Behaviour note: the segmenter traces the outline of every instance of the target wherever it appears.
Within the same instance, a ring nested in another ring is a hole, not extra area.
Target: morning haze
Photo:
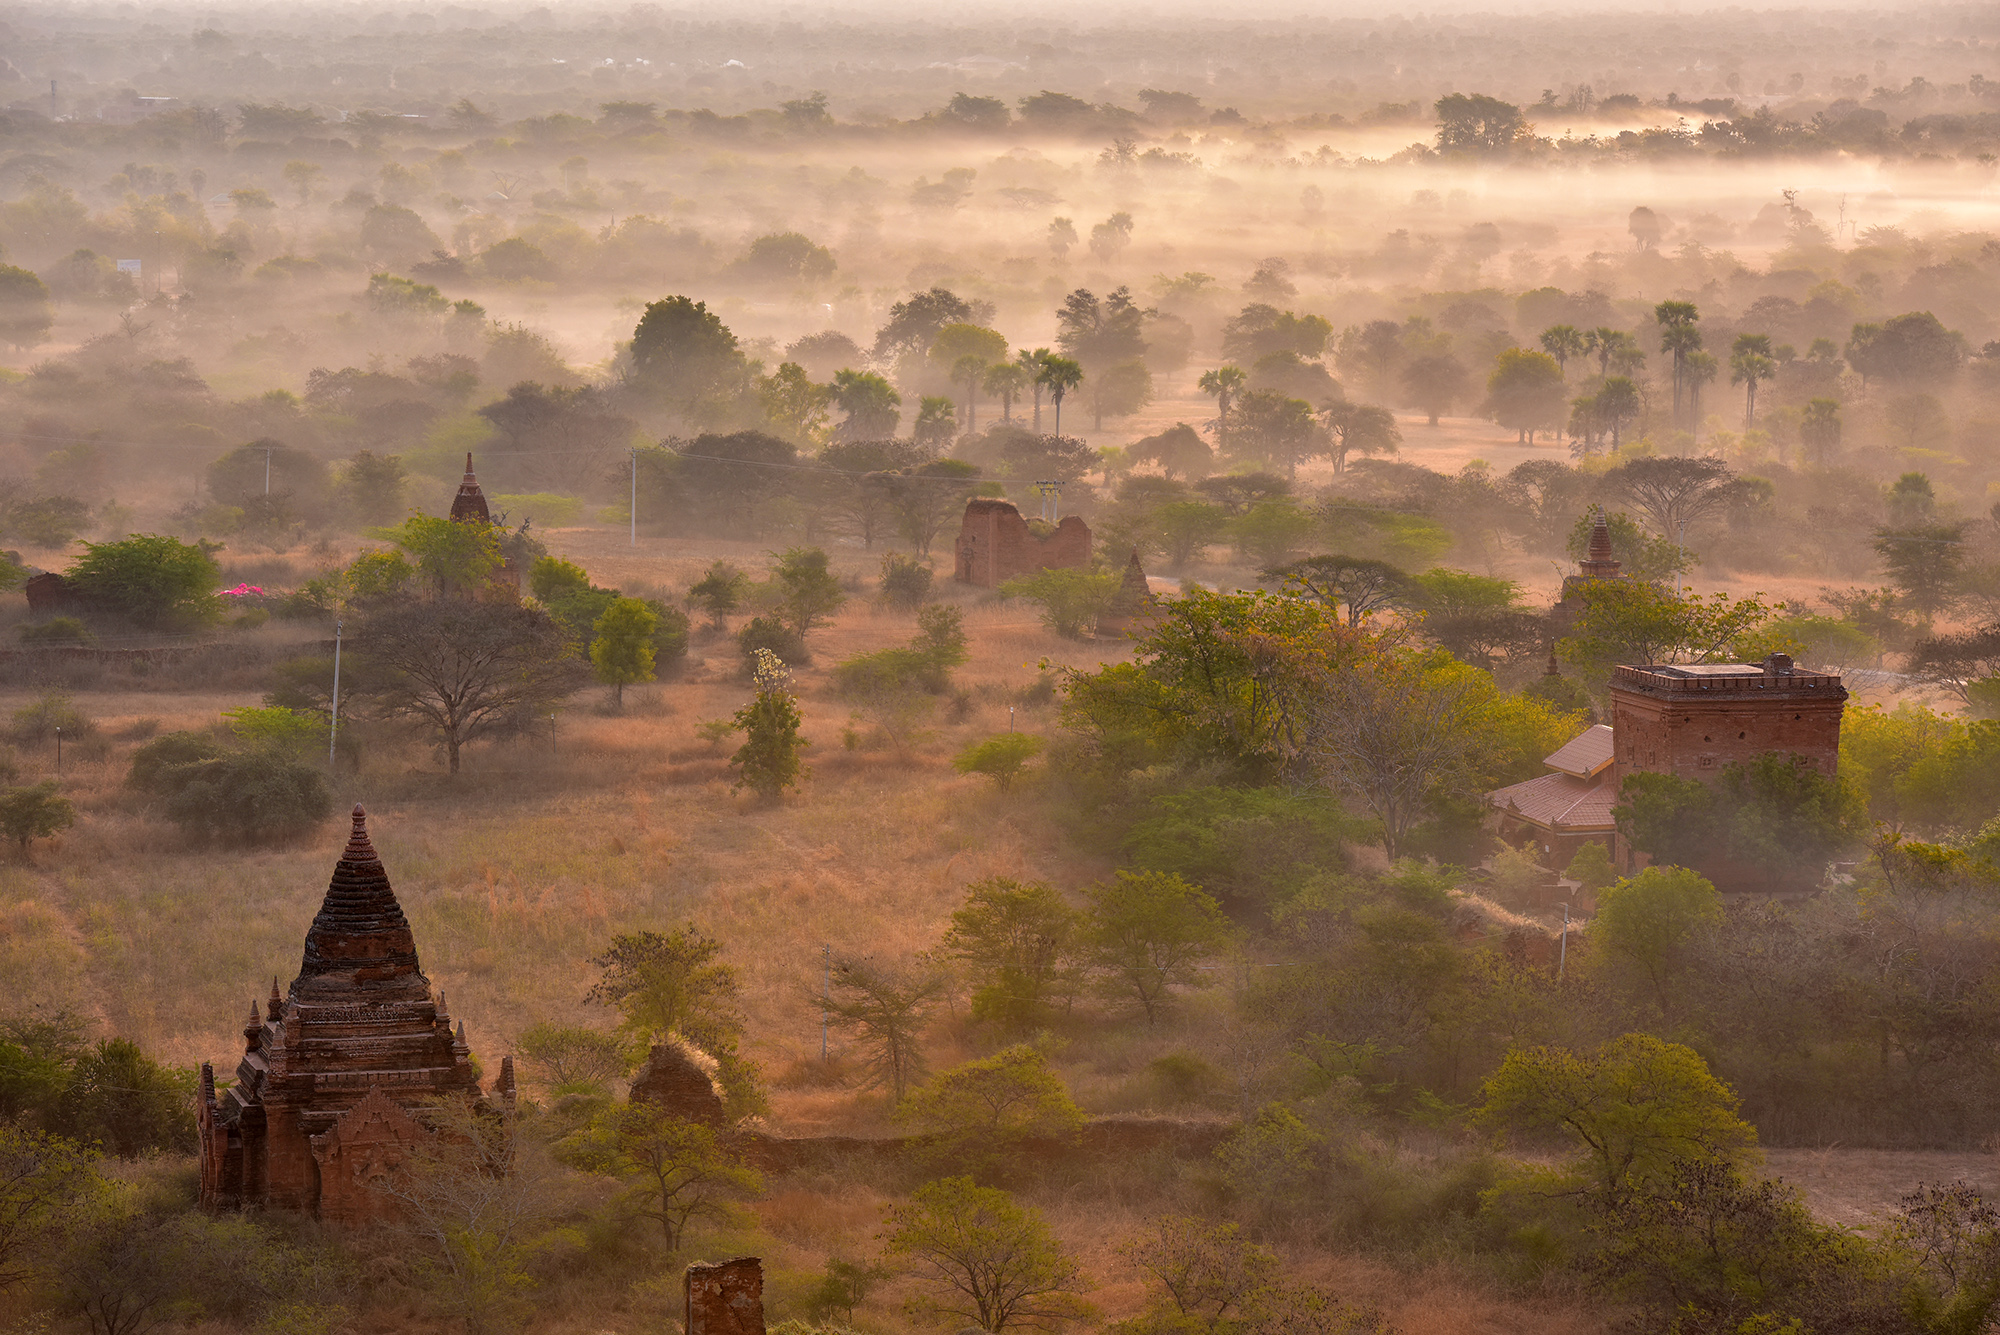
[[[1254,9],[760,5],[14,5],[0,21],[0,1319],[24,1330],[773,1335],[1419,1335],[1503,1331],[1939,1335],[2000,1322],[2000,593],[2000,12],[1991,7]]]

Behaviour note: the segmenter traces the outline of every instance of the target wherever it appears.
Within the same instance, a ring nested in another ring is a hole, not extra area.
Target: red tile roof
[[[1615,828],[1611,810],[1616,797],[1609,783],[1603,780],[1585,780],[1563,773],[1552,773],[1496,790],[1487,796],[1495,807],[1541,827],[1567,831],[1607,831]]]

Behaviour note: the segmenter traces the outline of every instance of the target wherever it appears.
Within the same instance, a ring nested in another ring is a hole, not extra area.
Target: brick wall
[[[1047,538],[1037,538],[1011,501],[979,498],[968,501],[955,547],[955,577],[958,582],[993,588],[1012,578],[1047,568],[1089,568],[1092,534],[1080,516],[1066,516]]]

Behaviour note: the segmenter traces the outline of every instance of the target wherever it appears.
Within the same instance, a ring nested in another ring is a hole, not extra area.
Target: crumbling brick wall
[[[1087,569],[1090,562],[1092,534],[1080,516],[1066,516],[1046,539],[1037,537],[1011,501],[977,498],[968,502],[955,548],[955,577],[958,582],[993,588],[1016,576],[1053,568]]]
[[[684,1279],[685,1335],[766,1335],[762,1298],[761,1258],[741,1257],[713,1264],[695,1263],[688,1266]]]

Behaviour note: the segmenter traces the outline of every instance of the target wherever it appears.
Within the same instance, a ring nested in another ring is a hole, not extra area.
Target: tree
[[[1143,438],[1127,448],[1126,458],[1134,463],[1154,463],[1169,479],[1190,478],[1206,474],[1212,466],[1215,452],[1194,429],[1185,423],[1179,423],[1156,435]]]
[[[994,1335],[1010,1327],[1044,1329],[1095,1315],[1079,1295],[1089,1288],[1087,1279],[1038,1215],[1012,1201],[1003,1191],[979,1186],[968,1176],[930,1182],[914,1191],[909,1203],[890,1210],[884,1252],[934,1292],[912,1302],[913,1315],[946,1315],[968,1322]]]
[[[1746,399],[1744,430],[1750,430],[1754,422],[1757,386],[1761,381],[1771,379],[1776,375],[1777,363],[1771,353],[1771,342],[1768,335],[1744,333],[1738,336],[1732,347],[1730,363],[1732,383],[1745,385]]]
[[[1148,348],[1143,335],[1143,322],[1148,312],[1133,301],[1129,289],[1121,286],[1101,301],[1085,288],[1070,292],[1056,313],[1058,328],[1057,344],[1065,354],[1090,370],[1094,377],[1113,365],[1140,358]]]
[[[1221,507],[1197,501],[1179,501],[1163,506],[1155,515],[1158,544],[1166,556],[1169,570],[1179,571],[1223,534],[1228,524],[1228,515]]]
[[[1336,473],[1343,472],[1349,454],[1394,454],[1402,438],[1392,413],[1379,406],[1353,404],[1338,399],[1322,404],[1319,415],[1332,441],[1330,452]]]
[[[900,1104],[911,1086],[926,1075],[921,1039],[931,1011],[946,989],[946,978],[933,968],[902,969],[872,964],[865,960],[846,960],[832,970],[831,993],[821,998],[831,1022],[854,1033],[865,1054],[868,1088],[889,1087],[896,1103]]]
[[[428,603],[396,601],[367,612],[353,637],[356,654],[366,665],[363,690],[381,716],[410,720],[430,735],[446,757],[450,774],[459,772],[462,748],[475,741],[514,734],[539,722],[582,683],[584,668],[570,653],[570,636],[545,612],[535,607],[446,599]]]
[[[496,526],[475,522],[460,522],[436,516],[414,515],[383,535],[414,560],[417,571],[436,593],[459,599],[469,598],[485,590],[505,562],[500,547],[500,531]]]
[[[711,563],[701,579],[689,588],[688,601],[700,608],[710,617],[710,629],[719,632],[725,630],[727,615],[738,609],[749,582],[743,573],[726,561],[719,559]]]
[[[105,1203],[110,1187],[97,1169],[97,1156],[71,1140],[10,1124],[0,1124],[0,1292],[16,1288],[42,1273],[42,1253],[71,1226],[82,1221]]]
[[[214,595],[221,573],[208,549],[165,536],[135,535],[118,541],[83,544],[87,551],[64,575],[77,596],[86,603],[126,617],[143,628],[164,631],[190,629],[214,623],[222,614],[221,601]]]
[[[1962,577],[1966,523],[1924,523],[1905,528],[1877,528],[1872,543],[1891,584],[1926,624],[1957,595]]]
[[[76,817],[74,803],[61,795],[56,781],[50,780],[34,785],[0,790],[0,834],[16,843],[23,858],[27,857],[31,840],[51,836],[74,825]]]
[[[1001,400],[1003,407],[1003,422],[1010,423],[1013,403],[1028,386],[1032,378],[1027,370],[1018,362],[1002,362],[985,367],[980,384],[986,393]]]
[[[1624,463],[1604,476],[1607,487],[1628,497],[1663,539],[1682,544],[1687,526],[1739,497],[1740,489],[1733,487],[1734,475],[1724,461],[1711,457],[1646,456]]]
[[[1044,569],[1005,581],[998,590],[1005,596],[1023,598],[1041,605],[1041,620],[1050,630],[1064,638],[1083,639],[1093,631],[1097,622],[1120,587],[1121,577],[1116,573],[1057,567]]]
[[[1035,384],[1048,388],[1055,410],[1055,434],[1060,436],[1060,417],[1062,404],[1068,393],[1082,383],[1084,376],[1083,368],[1073,359],[1051,356],[1043,359]]]
[[[988,368],[1006,362],[1008,346],[1005,336],[994,330],[966,322],[947,324],[939,330],[928,351],[929,359],[950,375],[953,380],[965,383],[967,390],[965,430],[969,433],[976,430],[975,406],[977,393]]]
[[[532,1308],[526,1294],[537,1284],[530,1267],[559,1199],[556,1175],[523,1110],[447,1097],[426,1110],[432,1133],[404,1144],[397,1170],[372,1177],[367,1184],[392,1202],[390,1230],[402,1236],[419,1269],[440,1290],[448,1309],[463,1320],[469,1335],[492,1335],[517,1326]]]
[[[969,885],[965,904],[955,911],[942,947],[971,965],[978,976],[971,1003],[975,1017],[994,1020],[1014,1029],[1027,1029],[1040,1022],[1059,989],[1066,983],[1080,928],[1079,915],[1047,884],[994,877]]]
[[[1863,379],[1864,387],[1871,376],[1895,385],[1936,385],[1954,376],[1966,357],[1963,337],[1945,328],[1935,315],[1927,311],[1902,314],[1880,324],[1855,324],[1846,353],[1847,361]]]
[[[1488,409],[1501,426],[1517,430],[1523,443],[1532,444],[1535,431],[1561,424],[1565,385],[1562,370],[1549,354],[1517,348],[1500,352],[1488,381]]]
[[[1722,926],[1723,900],[1710,881],[1684,866],[1652,866],[1603,890],[1591,928],[1591,941],[1637,968],[1666,1012],[1675,1011],[1669,989],[1688,965],[1702,938]]]
[[[40,277],[29,270],[0,263],[0,339],[21,352],[46,340],[54,322],[55,313],[48,289]]]
[[[827,621],[846,602],[846,595],[829,567],[829,558],[822,548],[790,548],[780,556],[772,577],[781,593],[780,611],[785,624],[801,638]]]
[[[993,315],[990,305],[982,311],[946,289],[934,287],[892,305],[889,318],[877,335],[872,352],[879,361],[913,353],[921,355],[929,349],[945,326],[955,323],[982,324]]]
[[[631,346],[632,380],[642,390],[661,399],[682,418],[695,421],[705,415],[705,405],[747,389],[748,365],[733,333],[703,303],[678,295],[648,304],[635,328]]]
[[[1581,357],[1586,350],[1585,338],[1573,325],[1562,324],[1546,328],[1539,337],[1541,349],[1556,360],[1559,369],[1566,376],[1567,361],[1573,357]]]
[[[1438,100],[1434,108],[1437,118],[1437,148],[1440,153],[1462,153],[1479,156],[1498,156],[1507,153],[1515,144],[1528,138],[1532,131],[1519,107],[1486,95],[1453,93]]]
[[[1561,1130],[1584,1150],[1586,1166],[1577,1172],[1578,1186],[1602,1200],[1615,1201],[1635,1192],[1665,1187],[1681,1163],[1741,1158],[1755,1146],[1755,1131],[1737,1116],[1738,1101],[1730,1088],[1712,1075],[1699,1055],[1683,1046],[1635,1032],[1617,1039],[1588,1057],[1557,1047],[1513,1049],[1482,1089],[1483,1102],[1476,1119],[1492,1129]]]
[[[920,398],[918,414],[912,426],[912,436],[916,443],[927,451],[938,451],[951,440],[955,430],[956,407],[948,397],[925,395]]]
[[[1696,303],[1670,300],[1658,304],[1655,309],[1655,320],[1660,329],[1661,349],[1673,357],[1673,409],[1676,426],[1686,420],[1696,420],[1691,404],[1687,418],[1682,417],[1684,394],[1687,384],[1688,359],[1701,348],[1702,338],[1697,326],[1699,317]]]
[[[621,1028],[638,1043],[658,1044],[678,1035],[712,1054],[731,1048],[743,1030],[737,970],[719,961],[722,945],[689,923],[666,934],[649,931],[614,936],[609,948],[590,962],[603,972],[586,994],[586,1001],[615,1007],[624,1019]]]
[[[954,459],[933,459],[918,465],[867,474],[863,485],[878,489],[895,513],[902,536],[911,542],[919,556],[928,556],[941,529],[962,514],[967,500],[974,494],[981,471],[976,465]]]
[[[748,787],[766,804],[776,804],[786,789],[796,787],[806,773],[801,754],[811,743],[801,735],[801,716],[789,686],[789,671],[778,657],[767,649],[757,649],[753,674],[758,693],[731,717],[736,728],[746,734],[743,746],[730,758],[730,766],[739,772],[735,791]]]
[[[831,390],[832,400],[846,415],[835,431],[842,441],[868,441],[884,439],[894,435],[900,420],[901,397],[887,379],[877,374],[843,369],[835,373]]]
[[[1160,871],[1118,872],[1113,879],[1089,890],[1085,933],[1095,962],[1109,974],[1109,990],[1136,1001],[1151,1025],[1165,1009],[1173,987],[1203,986],[1201,967],[1230,939],[1230,925],[1212,896],[1173,873]]]
[[[1810,460],[1818,467],[1825,468],[1839,447],[1842,431],[1838,400],[1816,396],[1805,405],[1799,427],[1800,440]]]
[[[1152,401],[1154,392],[1152,374],[1143,361],[1135,358],[1109,365],[1091,378],[1090,400],[1096,429],[1102,430],[1105,415],[1128,416],[1138,411]]]
[[[1704,599],[1685,591],[1633,579],[1592,581],[1570,635],[1556,644],[1561,659],[1601,679],[1616,663],[1709,663],[1728,653],[1735,642],[1768,622],[1773,612],[1756,594],[1734,601],[1721,591]]]
[[[1015,1044],[990,1057],[971,1061],[938,1074],[907,1098],[898,1115],[938,1138],[938,1146],[948,1161],[998,1160],[1027,1137],[1073,1139],[1087,1120],[1042,1052],[1027,1044]]]
[[[1267,582],[1283,581],[1332,609],[1345,607],[1347,624],[1353,628],[1376,613],[1421,602],[1423,590],[1403,571],[1384,561],[1338,555],[1321,555],[1266,569],[1261,578]]]
[[[576,1093],[601,1096],[608,1081],[626,1074],[632,1064],[626,1046],[617,1036],[584,1027],[543,1022],[522,1030],[516,1046],[527,1063],[542,1073],[543,1081],[555,1096]]]
[[[767,419],[788,438],[801,443],[818,442],[826,432],[828,405],[834,400],[832,387],[812,380],[803,367],[795,362],[785,361],[771,375],[758,377],[756,389]]]
[[[1043,738],[1034,734],[1012,732],[998,735],[968,746],[953,759],[953,766],[959,773],[978,773],[993,779],[999,791],[1007,792],[1026,767],[1027,762],[1042,752],[1046,744]]]
[[[1401,372],[1401,379],[1407,400],[1426,414],[1429,426],[1438,426],[1441,415],[1466,394],[1468,370],[1458,358],[1448,353],[1439,352],[1418,356],[1405,365]]]
[[[190,840],[235,844],[275,843],[302,836],[323,822],[331,810],[332,796],[324,766],[305,763],[299,756],[270,748],[226,753],[162,769],[152,786],[164,799],[164,813]],[[324,743],[324,723],[314,725],[314,743]]]
[[[1118,1249],[1121,1257],[1159,1284],[1178,1317],[1216,1323],[1251,1306],[1257,1293],[1278,1278],[1278,1259],[1269,1249],[1243,1239],[1237,1223],[1217,1224],[1189,1216],[1166,1216],[1154,1221],[1147,1233],[1128,1241]]]
[[[2000,625],[1989,625],[1969,632],[1934,635],[1917,641],[1910,650],[1907,669],[1912,678],[1949,690],[1967,709],[1972,707],[1976,683],[1984,683],[2000,675]]]
[[[1243,393],[1235,408],[1236,419],[1231,448],[1235,457],[1282,469],[1288,480],[1295,479],[1298,462],[1324,451],[1324,438],[1315,430],[1311,404],[1274,390],[1260,389]]]
[[[681,1248],[693,1219],[729,1220],[731,1201],[761,1192],[761,1177],[722,1147],[712,1129],[648,1102],[630,1102],[605,1109],[591,1126],[562,1140],[555,1149],[559,1158],[574,1167],[616,1179],[625,1185],[618,1206],[627,1217],[659,1224],[669,1254]]]
[[[1199,378],[1198,387],[1202,393],[1217,398],[1218,413],[1213,425],[1218,449],[1226,454],[1229,450],[1227,435],[1230,422],[1230,412],[1235,400],[1248,386],[1248,374],[1241,368],[1231,364],[1206,372]]]
[[[1618,450],[1623,426],[1638,417],[1642,409],[1642,402],[1636,386],[1627,376],[1613,376],[1604,380],[1593,400],[1598,419],[1611,431],[1613,451]]]
[[[1728,811],[1727,846],[1732,858],[1764,873],[1769,889],[1817,890],[1831,860],[1862,842],[1867,825],[1864,799],[1856,785],[1837,776],[1826,776],[1802,757],[1768,751],[1748,762],[1726,766],[1718,783],[1723,809]]]
[[[624,684],[651,681],[655,675],[655,651],[652,642],[660,627],[660,618],[649,604],[640,599],[621,597],[612,602],[596,620],[593,627],[594,637],[590,645],[590,658],[599,680],[613,685],[617,702],[621,705]]]

